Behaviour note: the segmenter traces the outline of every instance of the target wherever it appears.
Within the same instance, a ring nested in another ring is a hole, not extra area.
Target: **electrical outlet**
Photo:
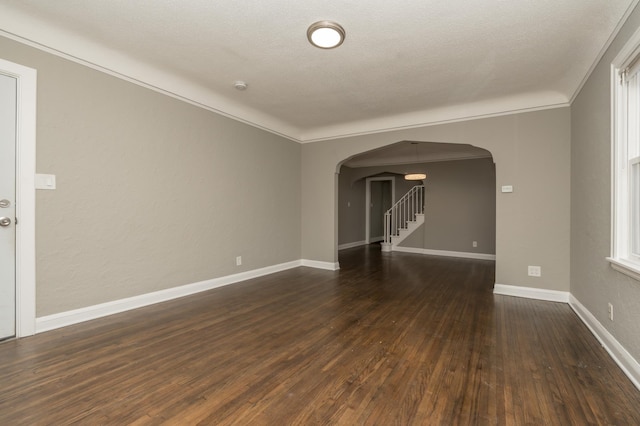
[[[539,266],[528,266],[528,276],[535,277],[541,277],[541,267]]]
[[[242,265],[242,258],[241,256],[237,256],[236,259],[236,266],[238,266]]]
[[[612,303],[608,303],[608,313],[610,321],[612,321],[614,320],[613,315],[613,307]]]
[[[473,241],[472,244],[473,247],[477,247],[478,245],[477,241]]]

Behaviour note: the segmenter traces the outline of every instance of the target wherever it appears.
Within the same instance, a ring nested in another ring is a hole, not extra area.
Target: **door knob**
[[[11,223],[11,219],[7,217],[1,217],[0,220],[0,226],[5,227],[9,226]]]
[[[0,199],[0,208],[7,208],[11,205],[10,201],[6,199],[2,199],[1,201]]]

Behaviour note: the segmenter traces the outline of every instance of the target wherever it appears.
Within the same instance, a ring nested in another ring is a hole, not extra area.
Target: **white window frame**
[[[632,252],[632,228],[635,218],[635,226],[640,226],[640,221],[632,215],[631,202],[634,195],[631,190],[631,166],[633,162],[637,163],[640,157],[640,90],[636,91],[635,104],[628,100],[635,98],[628,96],[630,86],[629,81],[635,78],[635,84],[640,85],[640,30],[638,30],[621,50],[611,64],[611,109],[612,149],[611,154],[612,186],[612,205],[611,256],[607,258],[613,268],[618,271],[640,281],[640,256]],[[634,157],[630,159],[629,146],[635,147]]]

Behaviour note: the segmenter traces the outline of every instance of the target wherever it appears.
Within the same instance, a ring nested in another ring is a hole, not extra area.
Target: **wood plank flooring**
[[[377,246],[342,251],[340,272],[299,268],[161,304],[22,339],[0,343],[0,425],[132,424],[287,425],[526,425],[640,424],[640,394],[567,305],[493,295],[494,265],[489,261],[443,258],[397,253],[381,254]]]

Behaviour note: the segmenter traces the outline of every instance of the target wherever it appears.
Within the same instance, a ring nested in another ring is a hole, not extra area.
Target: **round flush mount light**
[[[237,90],[241,91],[245,91],[246,90],[248,86],[246,82],[242,81],[236,81],[235,83],[234,81],[234,86]]]
[[[331,21],[320,21],[312,24],[307,31],[307,36],[310,43],[319,48],[328,49],[336,48],[342,44],[345,38],[345,29],[340,25]]]

